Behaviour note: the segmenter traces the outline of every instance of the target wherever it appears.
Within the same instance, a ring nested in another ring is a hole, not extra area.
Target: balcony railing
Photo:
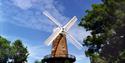
[[[50,54],[45,56],[44,55],[44,59],[55,58],[59,58],[57,57],[62,58],[68,58],[75,59],[76,57],[70,54],[64,55],[59,55],[53,56]]]

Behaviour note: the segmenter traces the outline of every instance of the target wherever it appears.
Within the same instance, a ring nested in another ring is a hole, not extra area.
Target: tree
[[[68,60],[66,60],[65,63],[72,63]]]
[[[16,40],[12,45],[12,49],[11,47],[12,51],[12,54],[11,54],[13,58],[15,63],[22,63],[26,61],[27,61],[28,54],[27,47],[24,47],[22,43],[22,41],[18,40]]]
[[[27,61],[28,54],[27,47],[24,47],[24,44],[23,46],[22,41],[18,40],[16,40],[13,44],[12,42],[12,46],[11,44],[10,46],[11,42],[4,38],[0,36],[0,63],[7,63],[8,59],[14,59],[14,63],[22,63],[26,61]]]
[[[10,53],[8,53],[10,46],[10,41],[9,41],[4,38],[0,36],[0,63],[6,63],[7,59],[8,59],[8,54]]]
[[[35,63],[43,63],[40,61],[36,60]]]
[[[90,57],[92,62],[94,57],[98,59],[98,55],[99,56],[104,52],[104,48],[106,51],[108,48],[108,47],[110,48],[110,46],[108,46],[107,48],[105,47],[108,43],[109,41],[111,45],[112,43],[111,47],[114,45],[115,50],[116,48],[114,44],[112,44],[116,41],[111,40],[115,37],[117,37],[120,35],[117,33],[123,33],[122,35],[124,36],[125,33],[122,32],[124,31],[118,31],[121,30],[125,30],[125,17],[124,19],[125,15],[125,0],[102,0],[102,3],[98,4],[93,4],[92,6],[92,10],[87,10],[87,15],[81,19],[81,21],[79,25],[84,27],[87,31],[91,31],[91,35],[89,36],[83,41],[84,43],[83,45],[88,47],[88,50],[86,51],[86,55]],[[119,52],[124,49],[125,49],[124,46],[123,48],[116,51],[114,50],[115,52]],[[117,57],[107,57],[113,60],[114,59],[119,58]],[[113,63],[115,62],[115,60],[114,61],[108,62]],[[110,59],[105,59],[108,61]],[[115,56],[119,56],[117,55],[119,54],[115,55]],[[114,55],[110,55],[108,56],[112,56]],[[123,43],[123,41],[120,42]],[[115,39],[118,40],[120,39]],[[105,58],[100,58],[103,59]],[[103,54],[102,56],[104,56]],[[106,58],[106,56],[104,57]]]

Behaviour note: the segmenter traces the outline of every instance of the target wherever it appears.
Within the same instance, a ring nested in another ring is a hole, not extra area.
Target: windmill
[[[50,55],[45,56],[43,60],[45,61],[43,62],[52,63],[65,63],[67,59],[69,62],[70,60],[70,63],[76,62],[75,61],[75,56],[68,54],[68,50],[67,46],[66,35],[70,37],[72,40],[71,42],[70,40],[71,43],[79,49],[83,48],[82,47],[82,45],[69,33],[68,32],[69,30],[77,20],[77,17],[75,16],[70,20],[69,21],[66,25],[62,26],[53,16],[46,11],[44,11],[43,14],[49,18],[51,22],[53,22],[56,26],[56,27],[53,32],[48,38],[45,42],[45,43],[48,47],[51,43],[52,45],[52,50]]]

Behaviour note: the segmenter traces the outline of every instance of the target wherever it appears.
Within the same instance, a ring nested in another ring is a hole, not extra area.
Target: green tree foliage
[[[8,56],[9,53],[8,52],[10,48],[10,42],[4,38],[0,36],[0,63],[6,63]]]
[[[88,10],[85,12],[89,13],[84,17],[79,25],[81,26],[85,26],[83,27],[86,28],[87,31],[91,31],[91,36],[89,36],[85,39],[87,40],[84,40],[84,45],[85,45],[90,48],[88,50],[87,52],[90,52],[87,54],[92,54],[96,52],[99,52],[100,47],[101,49],[101,44],[103,44],[109,35],[110,36],[111,36],[112,30],[111,28],[114,27],[112,25],[116,22],[112,21],[116,18],[114,16],[113,18],[110,14],[109,15],[107,11],[108,11],[107,7],[103,4],[93,4],[92,7],[93,9],[92,10]]]
[[[36,60],[35,63],[43,63],[40,61]]]
[[[6,63],[8,59],[8,58],[13,59],[14,59],[14,63],[24,63],[22,62],[27,61],[28,53],[27,48],[23,46],[25,45],[22,44],[22,41],[18,40],[17,40],[11,44],[10,45],[11,42],[0,36],[0,63]]]
[[[14,58],[14,62],[17,63],[21,63],[25,61],[27,61],[28,53],[27,48],[23,46],[25,45],[22,44],[22,41],[18,40],[17,40],[13,43],[12,44],[11,49],[13,53],[12,55],[14,55],[12,57]]]
[[[72,63],[68,60],[66,60],[65,63]]]
[[[93,57],[95,57],[99,55],[101,50],[102,50],[102,47],[107,44],[107,43],[110,39],[110,38],[116,34],[117,34],[117,32],[119,29],[120,28],[124,26],[125,26],[125,0],[102,0],[102,3],[98,4],[94,4],[93,3],[92,8],[93,9],[89,10],[86,11],[87,15],[81,19],[81,21],[79,25],[84,27],[86,30],[91,32],[91,35],[86,38],[83,42],[84,42],[84,46],[87,46],[88,48],[87,52],[86,50],[86,55],[92,58]]]

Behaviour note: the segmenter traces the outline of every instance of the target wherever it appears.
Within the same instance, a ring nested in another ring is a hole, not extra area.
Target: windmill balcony
[[[57,62],[58,63],[58,61],[65,61],[67,60],[71,62],[75,62],[76,61],[76,57],[70,54],[64,55],[58,55],[60,56],[56,55],[58,56],[52,56],[51,54],[49,55],[44,56],[44,57],[43,61],[47,63],[51,63],[53,61],[57,61]],[[62,63],[64,62],[60,62]]]

